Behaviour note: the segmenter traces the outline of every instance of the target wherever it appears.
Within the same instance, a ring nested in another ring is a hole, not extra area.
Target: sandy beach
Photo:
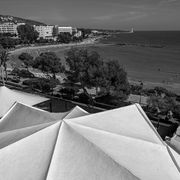
[[[98,38],[88,38],[81,42],[75,43],[64,44],[60,44],[44,45],[38,46],[37,44],[36,46],[34,45],[28,46],[15,49],[9,52],[13,55],[16,54],[18,54],[24,52],[35,50],[40,50],[40,51],[44,49],[62,48],[67,48],[77,46],[81,46],[85,45],[94,44]]]
[[[40,53],[44,52],[51,51],[55,52],[61,59],[63,64],[65,65],[64,54],[67,50],[73,47],[88,47],[97,43],[99,39],[99,37],[95,38],[90,38],[86,39],[81,42],[76,43],[62,44],[42,45],[38,46],[37,44],[36,46],[34,45],[23,47],[17,48],[8,52],[10,52],[10,61],[8,61],[8,68],[10,69],[14,67],[18,67],[21,66],[22,63],[21,62],[18,58],[19,55],[24,52],[31,54],[34,58],[40,55]]]

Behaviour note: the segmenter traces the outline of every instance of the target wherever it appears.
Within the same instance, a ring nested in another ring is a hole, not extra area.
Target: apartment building
[[[23,25],[26,23],[18,23],[7,22],[0,24],[0,33],[8,33],[18,35],[17,28],[19,25]]]
[[[7,22],[5,23],[0,24],[0,33],[5,33],[16,34],[17,36],[17,27],[18,25],[14,23]]]
[[[49,39],[53,39],[53,30],[54,26],[48,26],[50,25],[46,26],[35,26],[34,24],[34,28],[39,34],[39,38]]]
[[[61,33],[65,33],[66,32],[71,34],[71,36],[73,32],[73,28],[71,27],[62,27],[58,26],[58,34]]]

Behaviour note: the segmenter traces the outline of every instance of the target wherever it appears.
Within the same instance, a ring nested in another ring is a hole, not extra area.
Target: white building
[[[8,22],[0,24],[0,33],[7,33],[14,34],[18,35],[17,28],[19,25],[23,25],[26,23],[15,23]]]
[[[7,23],[4,23],[0,24],[0,33],[6,33],[17,34],[17,24],[13,23],[5,22]]]
[[[54,26],[35,26],[34,24],[34,28],[39,34],[39,38],[41,38],[41,37],[45,39],[52,39],[53,37],[53,30]]]
[[[66,27],[62,27],[58,25],[55,25],[54,28],[54,35],[56,35],[56,36],[61,33],[70,33],[72,35],[76,35],[74,36],[78,37],[82,35],[79,33],[82,33],[78,31],[77,28],[71,27],[70,26]]]
[[[65,33],[66,32],[72,34],[73,32],[73,28],[71,27],[59,27],[58,25],[58,34],[61,33]]]
[[[4,33],[17,34],[17,24],[13,23],[5,22],[7,23],[4,23],[0,24],[0,33]]]

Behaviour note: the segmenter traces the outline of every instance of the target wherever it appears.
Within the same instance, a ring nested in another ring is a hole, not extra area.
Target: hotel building
[[[53,30],[54,26],[35,26],[34,24],[34,28],[39,34],[39,38],[49,39],[53,39]]]
[[[73,28],[71,27],[59,27],[58,25],[58,34],[61,33],[66,33],[64,32],[69,33],[72,35],[73,32]]]
[[[17,28],[19,25],[24,25],[24,23],[15,23],[8,22],[0,24],[0,33],[8,33],[18,35]]]

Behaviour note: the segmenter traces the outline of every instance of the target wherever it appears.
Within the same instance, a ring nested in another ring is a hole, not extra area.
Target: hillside
[[[47,25],[44,23],[28,19],[21,18],[8,15],[0,15],[0,23],[8,22],[19,23],[25,23],[31,25]]]

